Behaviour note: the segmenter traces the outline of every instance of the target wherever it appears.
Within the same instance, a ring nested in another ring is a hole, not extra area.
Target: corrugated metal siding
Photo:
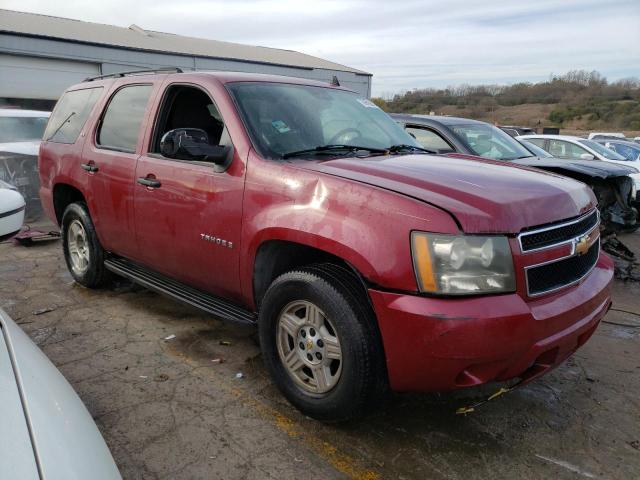
[[[0,31],[58,39],[157,52],[170,53],[199,57],[207,57],[283,65],[297,67],[326,69],[364,74],[364,72],[320,58],[290,50],[240,44],[159,32],[144,30],[137,26],[128,28],[51,16],[0,9]]]
[[[0,53],[0,97],[7,98],[46,99],[55,99],[70,85],[90,76],[99,74],[100,68],[99,64],[66,60],[10,55]]]
[[[9,53],[18,56],[47,58],[78,62],[85,62],[100,65],[101,72],[105,74],[131,70],[174,66],[189,70],[206,70],[237,71],[291,76],[329,82],[335,74],[342,85],[355,91],[366,97],[370,96],[371,75],[329,69],[294,67],[242,61],[209,58],[153,52],[144,52],[128,49],[93,45],[49,39],[29,37],[5,33],[0,35],[0,52]],[[68,83],[71,84],[89,75],[86,75]],[[46,82],[46,78],[43,77],[35,80]],[[2,92],[0,83],[0,97],[5,96]],[[56,100],[57,96],[48,98]],[[23,97],[27,98],[42,98],[40,97]]]

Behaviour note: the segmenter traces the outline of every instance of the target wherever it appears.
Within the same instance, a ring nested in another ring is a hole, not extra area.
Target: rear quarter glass
[[[91,88],[71,91],[65,93],[58,102],[49,120],[43,136],[43,140],[58,143],[73,144],[77,140],[78,136],[95,104],[102,94],[103,87],[95,87]]]

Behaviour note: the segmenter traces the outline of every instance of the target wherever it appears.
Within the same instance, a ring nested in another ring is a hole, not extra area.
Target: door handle
[[[143,177],[139,177],[137,180],[138,183],[147,187],[152,188],[158,188],[162,185],[160,181],[156,179]]]
[[[81,166],[83,169],[91,173],[94,173],[98,171],[99,169],[95,164],[91,163],[85,163],[81,164]]]

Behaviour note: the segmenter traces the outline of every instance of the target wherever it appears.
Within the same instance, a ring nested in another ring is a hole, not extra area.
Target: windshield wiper
[[[350,152],[363,151],[367,151],[371,153],[387,153],[389,149],[383,149],[371,147],[337,144],[329,144],[327,145],[323,145],[313,148],[290,152],[283,154],[281,158],[285,159],[306,154],[324,154],[342,150]]]
[[[391,153],[398,153],[406,151],[419,152],[423,153],[436,154],[440,153],[434,150],[433,150],[415,146],[406,144],[399,144],[390,146],[387,150]]]

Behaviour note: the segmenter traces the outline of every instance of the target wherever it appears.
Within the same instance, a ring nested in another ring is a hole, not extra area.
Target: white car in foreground
[[[6,240],[17,234],[20,230],[24,222],[25,206],[25,200],[16,188],[0,180],[0,241]]]
[[[524,140],[532,143],[542,148],[553,156],[560,159],[577,159],[590,160],[595,159],[629,166],[637,169],[639,173],[632,174],[628,175],[633,179],[636,190],[640,192],[640,160],[629,160],[610,149],[594,141],[580,137],[563,135],[540,135],[536,134],[519,137],[515,137],[519,140]]]
[[[80,399],[62,375],[19,327],[0,309],[0,479],[41,480],[116,480],[121,478],[113,459],[91,416]]]

